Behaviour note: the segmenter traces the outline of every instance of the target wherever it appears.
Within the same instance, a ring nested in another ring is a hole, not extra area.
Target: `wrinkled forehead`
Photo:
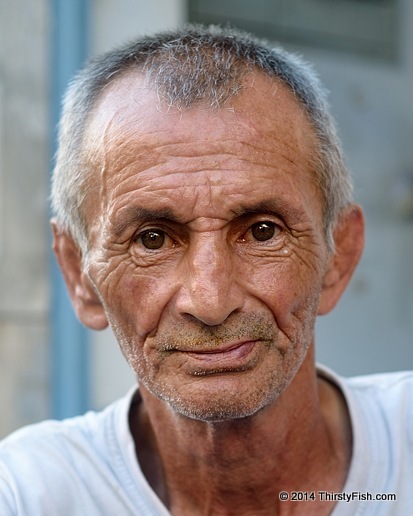
[[[106,88],[96,104],[86,127],[84,142],[87,163],[91,175],[85,204],[103,205],[91,194],[99,190],[102,196],[102,179],[104,175],[105,195],[108,199],[111,194],[126,177],[125,171],[133,169],[133,174],[143,177],[158,166],[162,174],[168,173],[168,161],[177,166],[176,153],[181,156],[183,165],[188,167],[188,172],[193,172],[194,168],[209,170],[226,166],[226,159],[231,157],[234,169],[239,165],[250,175],[255,174],[254,163],[269,166],[295,169],[299,175],[308,175],[305,182],[295,183],[308,186],[311,168],[316,149],[314,132],[301,106],[287,87],[277,80],[273,80],[261,73],[252,73],[245,76],[242,90],[218,108],[199,103],[184,109],[166,104],[164,100],[144,75],[135,73],[125,75]],[[210,156],[217,156],[217,161],[212,160]]]
[[[221,105],[211,106],[208,100],[197,102],[188,108],[181,108],[176,105],[170,105],[161,91],[141,72],[134,71],[125,73],[104,89],[97,100],[88,118],[84,138],[85,151],[102,151],[105,146],[105,138],[122,132],[122,136],[162,130],[163,125],[170,129],[170,122],[174,117],[178,121],[188,111],[198,110],[205,124],[218,123],[218,119],[229,121],[232,131],[245,134],[245,138],[259,138],[261,134],[269,133],[282,127],[292,135],[292,143],[307,144],[310,156],[315,152],[316,140],[314,130],[303,108],[288,87],[278,79],[271,78],[262,72],[255,71],[245,75],[237,95],[229,98]],[[178,123],[174,128],[174,135],[185,137],[184,126]]]

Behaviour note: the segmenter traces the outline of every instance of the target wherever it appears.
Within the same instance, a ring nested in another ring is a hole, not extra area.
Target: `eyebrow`
[[[240,217],[251,214],[267,213],[285,217],[292,223],[296,223],[303,220],[303,211],[292,206],[288,203],[279,199],[267,199],[255,204],[247,205],[249,204],[242,205],[238,208],[231,210],[235,217]]]
[[[116,236],[121,236],[128,228],[137,224],[157,220],[165,220],[176,223],[180,223],[181,222],[173,212],[171,209],[149,209],[136,206],[131,206],[122,210],[122,221],[114,225],[113,231]]]
[[[170,208],[154,209],[149,209],[137,206],[127,206],[122,212],[122,221],[114,225],[113,230],[115,236],[120,237],[129,227],[152,221],[165,221],[177,224],[185,223]],[[234,218],[239,218],[254,214],[266,213],[276,215],[287,218],[290,223],[294,224],[303,220],[303,214],[301,210],[290,205],[283,201],[274,199],[268,199],[254,204],[245,204],[231,210]]]

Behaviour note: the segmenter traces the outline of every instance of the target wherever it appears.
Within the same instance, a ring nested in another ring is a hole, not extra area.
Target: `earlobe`
[[[52,220],[53,242],[53,248],[62,273],[74,308],[78,318],[83,324],[92,329],[99,330],[105,329],[108,325],[106,314],[98,295],[89,277],[82,267],[82,254],[72,236],[66,231],[59,229],[56,223]]]
[[[364,245],[364,218],[361,208],[357,205],[353,205],[342,213],[336,227],[334,234],[334,240],[335,248],[333,253],[330,258],[328,266],[324,275],[319,307],[318,314],[323,315],[331,311],[336,305],[347,286],[361,257]]]

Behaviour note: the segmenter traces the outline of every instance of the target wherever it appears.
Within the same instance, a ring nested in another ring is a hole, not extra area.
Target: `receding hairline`
[[[84,155],[87,159],[87,155],[90,150],[87,139],[87,134],[101,113],[106,120],[104,103],[110,95],[115,95],[118,89],[120,93],[123,87],[129,88],[134,98],[139,105],[139,90],[142,90],[142,117],[149,115],[148,106],[165,116],[176,114],[181,117],[187,112],[194,110],[205,110],[205,115],[227,111],[237,113],[238,108],[242,112],[242,104],[235,105],[230,102],[234,100],[252,99],[257,79],[262,79],[257,88],[265,98],[274,97],[274,110],[282,109],[287,105],[290,114],[292,105],[306,126],[301,126],[306,134],[307,143],[310,151],[309,158],[312,159],[317,155],[318,141],[316,130],[308,113],[294,94],[289,86],[276,76],[270,76],[258,67],[246,70],[236,95],[229,97],[223,105],[211,105],[206,101],[202,99],[186,107],[167,104],[158,91],[155,85],[142,69],[129,69],[125,70],[103,88],[92,104],[85,121],[81,147]],[[281,95],[286,95],[291,102],[287,104],[284,99],[277,100],[277,95],[281,90]],[[137,121],[140,116],[137,112]]]
[[[199,108],[211,113],[218,112],[222,110],[236,110],[230,102],[243,96],[249,89],[253,90],[257,79],[262,79],[268,84],[268,91],[263,91],[266,83],[262,82],[260,86],[262,93],[272,96],[280,89],[286,94],[306,121],[313,136],[317,140],[317,132],[310,116],[300,100],[286,83],[276,75],[271,75],[257,66],[252,67],[246,66],[235,94],[230,96],[221,104],[213,104],[202,98],[188,105],[174,104],[168,103],[159,90],[157,86],[143,68],[127,68],[118,74],[100,90],[91,102],[85,118],[83,135],[87,132],[92,120],[102,109],[102,104],[109,95],[113,95],[117,90],[130,84],[137,104],[139,104],[139,90],[142,90],[143,94],[152,93],[156,96],[155,104],[158,111],[167,114],[176,112],[183,113]],[[142,105],[147,104],[143,96]],[[148,101],[152,103],[152,99]],[[82,136],[82,144],[84,139]]]
[[[318,155],[314,160],[315,181],[324,199],[326,210],[326,229],[331,236],[332,224],[336,221],[339,211],[353,200],[351,178],[347,171],[327,101],[327,94],[310,65],[296,55],[266,41],[241,31],[217,27],[187,26],[175,31],[164,32],[141,38],[94,59],[77,76],[66,94],[59,134],[59,146],[53,184],[53,210],[63,226],[71,229],[83,248],[87,248],[87,238],[82,229],[84,225],[79,209],[87,193],[83,187],[85,175],[80,167],[83,163],[79,151],[82,146],[85,124],[105,90],[125,74],[140,70],[148,74],[159,96],[170,106],[186,108],[199,104],[220,107],[225,99],[238,95],[240,76],[253,69],[274,80],[279,80],[293,94],[301,108],[307,114],[318,144]],[[64,179],[64,166],[69,170],[68,180]]]

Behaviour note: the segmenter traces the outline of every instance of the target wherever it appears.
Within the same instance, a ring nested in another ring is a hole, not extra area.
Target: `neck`
[[[282,491],[338,491],[343,487],[349,464],[351,444],[347,416],[343,402],[334,388],[317,379],[314,368],[305,362],[288,388],[275,402],[251,417],[214,423],[190,419],[174,412],[163,402],[154,397],[144,388],[140,388],[143,404],[139,404],[139,411],[131,411],[131,428],[137,445],[139,463],[150,484],[173,514],[255,514],[273,514],[279,504],[278,493]],[[282,502],[277,513],[287,513],[291,505]]]

